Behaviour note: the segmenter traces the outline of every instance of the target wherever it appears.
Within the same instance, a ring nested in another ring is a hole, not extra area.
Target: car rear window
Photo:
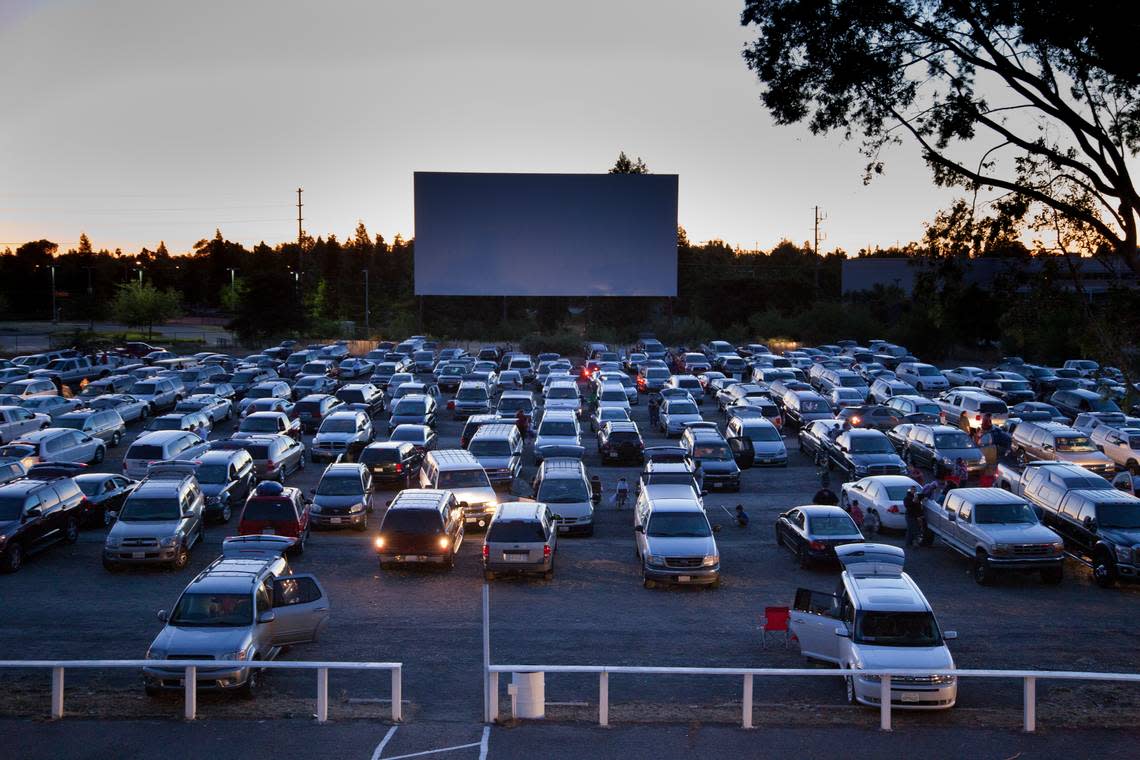
[[[360,456],[360,463],[368,465],[379,463],[388,463],[400,461],[399,450],[396,448],[381,448],[377,449],[365,449]]]
[[[486,541],[491,542],[515,543],[538,542],[546,542],[546,534],[540,522],[534,521],[511,520],[493,522],[488,531]]]
[[[264,521],[271,521],[292,520],[296,519],[296,511],[292,502],[287,499],[272,499],[259,498],[248,501],[241,520]]]
[[[159,460],[164,458],[164,452],[161,446],[146,444],[134,444],[129,449],[126,456],[127,459]]]
[[[429,534],[443,532],[440,516],[437,512],[423,509],[390,509],[385,516],[381,528],[381,532],[388,532],[412,534]]]
[[[1007,407],[1003,402],[997,401],[981,401],[979,404],[979,411],[984,413],[999,414],[1007,413]]]

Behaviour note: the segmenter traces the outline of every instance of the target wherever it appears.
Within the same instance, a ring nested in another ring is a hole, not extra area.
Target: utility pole
[[[817,204],[814,208],[813,224],[814,226],[814,252],[816,259],[814,270],[815,291],[818,296],[820,285],[819,280],[822,257],[819,246],[821,237],[820,232],[820,223],[826,219],[825,215],[821,214],[820,208]]]
[[[298,213],[297,220],[298,238],[297,236],[298,248],[298,282],[303,272],[303,246],[302,209],[303,205],[302,200],[302,195],[303,189],[299,187],[297,190],[297,209]]]
[[[58,321],[58,313],[56,301],[56,265],[50,264],[52,296],[52,322],[55,323]]]
[[[370,331],[370,315],[369,292],[369,270],[366,268],[362,270],[364,287],[364,322],[366,336]]]
[[[89,265],[84,267],[87,271],[87,289],[88,301],[89,323],[89,332],[93,332],[94,316],[93,289],[92,272],[93,266]]]

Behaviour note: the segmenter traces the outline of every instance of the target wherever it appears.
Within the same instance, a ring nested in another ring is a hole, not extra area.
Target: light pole
[[[89,323],[89,332],[93,332],[94,314],[93,284],[92,279],[92,274],[93,266],[89,265],[84,267],[87,271],[87,289],[88,301]]]
[[[366,336],[369,332],[370,328],[370,315],[369,292],[369,269],[363,269],[364,299],[364,322]]]
[[[138,283],[141,285],[143,281],[143,271],[141,267],[135,267],[138,275]]]
[[[231,267],[227,269],[229,270],[231,277],[231,297],[234,293],[236,288],[235,281],[235,276],[236,268]]]
[[[52,323],[58,323],[58,313],[56,301],[56,266],[52,264],[49,266],[51,274],[52,307]]]

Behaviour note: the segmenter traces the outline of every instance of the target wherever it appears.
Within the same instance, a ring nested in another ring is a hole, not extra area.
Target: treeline
[[[1140,299],[1134,289],[1114,289],[1091,302],[1072,289],[1056,256],[1041,273],[1014,273],[986,285],[967,283],[962,257],[940,255],[936,248],[914,244],[873,254],[911,259],[919,268],[913,297],[885,284],[859,294],[841,297],[843,251],[818,256],[808,248],[786,241],[765,252],[737,251],[719,241],[695,244],[679,229],[677,298],[415,297],[413,279],[414,241],[370,235],[362,224],[343,242],[333,235],[270,247],[263,243],[248,249],[217,234],[196,244],[190,253],[172,256],[164,246],[134,254],[94,249],[84,236],[78,248],[61,253],[49,240],[29,242],[0,256],[0,312],[10,319],[48,319],[51,307],[51,266],[55,267],[56,299],[63,320],[111,319],[115,297],[123,284],[141,281],[160,290],[176,289],[186,314],[221,317],[246,341],[255,342],[287,336],[365,337],[365,269],[368,273],[369,337],[397,337],[421,331],[446,339],[526,341],[532,347],[574,348],[584,336],[617,343],[631,342],[639,331],[652,330],[670,344],[692,344],[715,337],[741,342],[781,337],[810,343],[879,337],[903,343],[926,358],[1003,351],[1051,362],[1082,354],[1121,364],[1120,347],[1130,347],[1140,325]],[[1026,249],[1007,250],[993,252],[1026,264],[1033,258]]]

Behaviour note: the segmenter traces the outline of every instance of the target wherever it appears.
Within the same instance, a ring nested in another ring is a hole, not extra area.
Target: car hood
[[[0,535],[11,535],[18,530],[21,524],[19,520],[15,520],[11,521],[4,521],[0,522]]]
[[[863,466],[888,465],[894,465],[903,466],[903,462],[896,454],[886,453],[851,453],[851,460],[858,465]]]
[[[996,542],[1003,543],[1048,543],[1061,540],[1056,533],[1042,524],[1036,523],[1034,524],[985,524],[979,527]]]
[[[165,656],[184,654],[209,654],[222,655],[239,651],[245,648],[249,641],[250,627],[207,627],[166,625],[159,633],[152,643],[151,648],[157,650]]]
[[[949,651],[945,645],[926,647],[881,646],[852,643],[852,652],[857,662],[865,669],[954,669],[954,663]]]
[[[326,432],[315,435],[313,439],[313,444],[324,442],[344,443],[356,439],[356,433],[340,433]]]
[[[735,473],[739,472],[739,468],[733,459],[726,460],[700,460],[702,471],[707,474],[716,474]]]
[[[458,502],[466,502],[471,506],[482,505],[498,501],[494,488],[488,487],[473,487],[469,488],[450,489],[455,496]]]
[[[593,507],[591,501],[583,501],[579,502],[546,502],[552,513],[560,516],[564,518],[573,518],[589,516],[593,512]]]
[[[753,440],[753,449],[756,454],[764,456],[769,456],[779,454],[786,453],[786,447],[782,441],[758,441]]]
[[[966,463],[984,461],[984,453],[979,449],[973,447],[968,449],[938,449],[938,456],[955,462],[958,458],[962,458]]]
[[[118,520],[108,533],[108,538],[161,537],[175,534],[182,520],[144,521],[137,522]]]
[[[209,497],[217,496],[230,487],[230,483],[221,484],[217,483],[200,483],[200,488],[204,496]]]
[[[1092,452],[1056,452],[1056,460],[1081,465],[1088,465],[1107,466],[1111,464],[1111,460],[1105,455],[1097,450]]]
[[[546,435],[539,434],[535,441],[535,447],[540,448],[548,446],[581,446],[578,436]]]
[[[706,556],[717,554],[716,544],[712,537],[661,537],[647,536],[647,542],[651,553],[655,555],[679,557]]]
[[[337,508],[350,507],[357,504],[364,503],[365,498],[362,493],[357,495],[339,495],[335,496],[327,495],[315,495],[313,498],[313,505],[321,507]]]
[[[477,456],[476,458],[484,469],[500,469],[509,467],[515,457],[505,456]]]
[[[1140,529],[1099,528],[1099,535],[1116,544],[1140,546]]]

